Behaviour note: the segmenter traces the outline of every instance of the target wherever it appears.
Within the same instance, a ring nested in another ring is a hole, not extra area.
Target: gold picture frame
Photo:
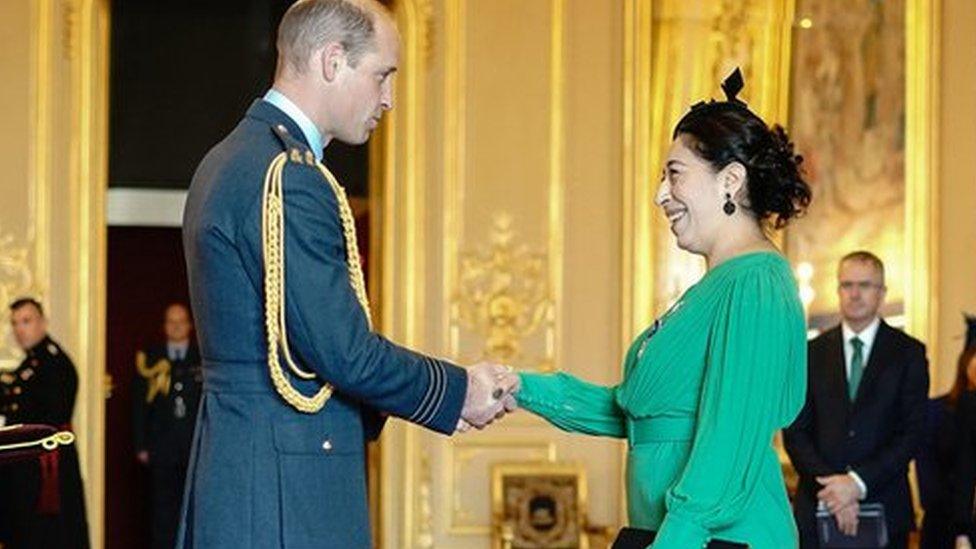
[[[930,344],[930,362],[938,363],[937,349],[932,345],[938,335],[936,288],[938,172],[939,17],[941,0],[899,0],[888,3],[857,2],[840,10],[828,0],[796,0],[791,61],[789,127],[814,186],[814,202],[806,217],[785,231],[785,252],[804,279],[810,327],[820,330],[837,324],[836,270],[839,257],[856,249],[869,249],[885,260],[889,289],[887,306],[881,313],[893,324]]]
[[[588,549],[586,512],[587,496],[586,472],[582,465],[577,463],[522,462],[518,463],[500,463],[493,466],[491,486],[493,526],[492,531],[492,549]]]

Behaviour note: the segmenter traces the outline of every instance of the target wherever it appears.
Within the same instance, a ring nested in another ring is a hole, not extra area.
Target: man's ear
[[[346,52],[344,47],[338,42],[328,42],[320,51],[318,55],[320,63],[321,73],[324,79],[328,82],[332,82],[336,79],[339,72],[346,63]]]

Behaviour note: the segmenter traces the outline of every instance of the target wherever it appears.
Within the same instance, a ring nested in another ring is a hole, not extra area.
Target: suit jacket
[[[192,305],[202,358],[204,388],[189,469],[177,547],[238,548],[298,547],[371,548],[366,492],[365,442],[379,433],[383,414],[395,415],[444,434],[454,432],[467,390],[467,374],[462,368],[399,347],[369,329],[367,319],[351,287],[337,198],[320,171],[306,160],[312,155],[297,124],[271,103],[257,99],[234,130],[205,156],[193,177],[184,214],[183,234]],[[317,380],[293,380],[294,387],[309,396],[326,381],[334,387],[333,397],[318,414],[300,413],[285,403],[272,386],[267,365],[262,234],[262,191],[270,162],[284,151],[290,157],[283,171],[286,316],[291,353],[304,369],[316,373]]]
[[[809,376],[807,400],[798,418],[784,433],[785,447],[800,478],[795,504],[795,515],[800,529],[809,532],[815,530],[816,494],[822,488],[815,480],[816,476],[839,474],[854,470],[867,486],[867,502],[884,503],[889,532],[896,534],[914,529],[913,509],[907,477],[908,464],[914,456],[923,437],[929,379],[924,344],[881,321],[863,376],[853,403],[849,397],[841,327],[837,327],[812,340],[809,345]]]
[[[152,382],[136,372],[133,387],[133,411],[134,445],[136,451],[148,451],[150,456],[150,466],[187,466],[196,418],[202,391],[202,378],[199,351],[196,345],[190,345],[183,360],[170,361],[166,344],[149,347],[144,351],[147,367],[152,367],[163,359],[170,363],[168,391],[152,394],[150,389]]]

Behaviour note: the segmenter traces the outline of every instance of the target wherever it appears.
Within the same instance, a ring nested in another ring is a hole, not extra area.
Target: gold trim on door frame
[[[941,0],[906,0],[906,41],[905,62],[906,74],[905,183],[906,187],[905,220],[905,241],[908,245],[906,271],[905,308],[907,331],[927,344],[930,364],[939,364],[938,348],[938,202],[938,136],[939,116],[938,105],[940,73],[940,34]]]

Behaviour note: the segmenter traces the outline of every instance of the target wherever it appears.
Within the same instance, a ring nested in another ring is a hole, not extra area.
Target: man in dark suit
[[[77,450],[73,444],[40,455],[37,459],[0,467],[0,535],[7,537],[0,542],[11,548],[55,547],[62,548],[87,548],[89,540],[83,488]],[[71,359],[47,333],[47,321],[41,303],[31,298],[21,298],[10,305],[12,330],[18,345],[27,356],[16,370],[0,374],[0,416],[6,425],[27,424],[40,424],[53,427],[58,431],[70,431],[78,384],[77,372]]]
[[[151,532],[152,548],[170,549],[174,546],[179,520],[179,513],[195,423],[202,389],[202,376],[199,352],[192,340],[192,324],[187,306],[181,303],[175,303],[166,308],[163,329],[167,342],[138,351],[136,358],[136,374],[133,385],[133,406],[134,444],[137,460],[149,468],[151,477]]]
[[[393,76],[397,68],[398,36],[391,17],[376,0],[301,0],[290,7],[277,30],[278,65],[272,90],[253,104],[237,127],[208,153],[193,176],[184,216],[183,231],[193,310],[202,357],[204,386],[176,547],[238,548],[309,547],[356,549],[371,548],[366,491],[365,442],[377,436],[387,415],[393,415],[446,435],[471,425],[482,427],[513,406],[518,378],[499,365],[483,364],[467,369],[402,348],[373,331],[351,210],[342,187],[320,162],[323,149],[333,138],[353,145],[365,142],[385,111],[392,108]]]
[[[891,327],[878,316],[886,291],[883,264],[874,254],[862,251],[849,254],[840,261],[837,284],[843,323],[811,341],[809,347],[809,376],[807,402],[794,424],[784,432],[785,447],[801,478],[794,508],[803,548],[818,547],[815,515],[819,504],[825,506],[835,517],[842,531],[852,532],[856,529],[859,504],[880,503],[884,505],[891,548],[906,547],[909,532],[914,529],[914,513],[907,476],[908,466],[922,438],[929,379],[924,344]]]

